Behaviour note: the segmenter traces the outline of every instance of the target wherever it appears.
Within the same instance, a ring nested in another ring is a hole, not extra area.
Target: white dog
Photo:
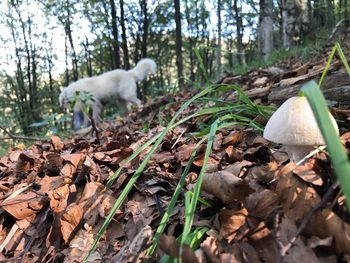
[[[141,102],[137,97],[137,81],[143,80],[147,75],[155,73],[157,66],[153,59],[146,58],[139,61],[133,69],[127,71],[122,69],[118,69],[104,73],[98,76],[81,79],[71,84],[63,90],[59,96],[60,106],[67,107],[69,102],[73,100],[77,91],[85,91],[91,93],[94,97],[95,101],[89,103],[93,111],[93,117],[96,121],[100,121],[100,113],[102,105],[101,100],[114,96],[126,103],[127,109],[130,109],[132,105],[140,106]],[[73,110],[73,123],[75,129],[83,125],[87,125],[89,121],[83,110],[83,105],[80,103],[76,103]]]

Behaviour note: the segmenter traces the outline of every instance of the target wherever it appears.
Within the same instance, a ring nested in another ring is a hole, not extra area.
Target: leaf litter
[[[333,189],[335,178],[331,165],[325,153],[317,153],[301,166],[288,162],[288,156],[275,145],[269,143],[254,129],[238,126],[220,129],[216,135],[203,180],[201,198],[208,202],[199,202],[193,224],[195,228],[206,228],[205,232],[194,247],[180,245],[178,239],[185,221],[184,194],[193,187],[204,161],[205,145],[200,146],[181,193],[151,261],[158,261],[165,255],[180,257],[181,250],[183,262],[312,262],[346,262],[350,257],[350,217],[345,208],[344,198],[337,186]],[[0,261],[37,262],[81,262],[93,243],[95,237],[122,190],[150,149],[146,148],[129,163],[125,161],[135,150],[164,129],[160,123],[168,121],[191,94],[180,94],[160,112],[158,107],[171,101],[163,96],[137,112],[132,112],[123,120],[105,122],[100,127],[100,144],[94,136],[76,137],[64,140],[54,135],[49,142],[38,142],[27,149],[21,145],[9,150],[8,154],[0,158]],[[188,135],[197,130],[200,123],[209,122],[210,118],[200,116],[184,123],[169,132],[150,160],[146,168],[128,196],[122,207],[118,210],[88,262],[141,262],[147,259],[147,250],[184,169],[199,139]],[[314,62],[303,64],[296,62],[291,68],[273,67],[251,71],[244,75],[224,78],[220,83],[234,83],[242,86],[248,96],[257,103],[278,102],[281,98],[276,96],[276,89],[292,85],[319,75],[321,60],[318,64]],[[341,142],[350,151],[350,111],[345,104],[331,110],[341,121]],[[106,183],[120,166],[123,170],[110,188],[105,188]],[[183,117],[200,111],[200,104],[193,104],[184,111]],[[226,100],[235,100],[237,95],[233,92]],[[337,70],[339,65],[335,62],[330,70]]]

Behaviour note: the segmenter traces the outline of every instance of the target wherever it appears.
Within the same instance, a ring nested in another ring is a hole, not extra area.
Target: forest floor
[[[167,262],[166,254],[175,257],[179,256],[180,244],[176,238],[182,234],[185,218],[185,192],[193,189],[202,167],[206,166],[200,201],[197,205],[191,233],[197,235],[190,244],[183,247],[182,262],[346,262],[350,260],[350,217],[345,206],[345,199],[338,187],[331,164],[325,152],[317,152],[303,165],[296,166],[278,146],[265,140],[258,129],[238,125],[220,128],[216,134],[208,163],[204,162],[205,142],[198,150],[181,193],[151,261]],[[0,262],[81,262],[91,247],[97,234],[115,202],[151,148],[147,147],[129,163],[124,161],[154,136],[164,130],[161,124],[167,122],[194,93],[168,97],[162,97],[120,120],[106,122],[98,127],[98,138],[96,133],[64,140],[54,135],[49,141],[38,141],[32,146],[26,149],[20,145],[10,150],[0,161]],[[130,191],[89,258],[87,262],[143,262],[155,232],[195,147],[200,138],[191,135],[212,121],[211,116],[204,115],[194,117],[171,129],[167,134]],[[254,103],[261,105],[273,103],[279,104],[287,98],[296,94],[301,84],[312,79],[319,79],[328,58],[326,53],[302,64],[299,60],[285,61],[274,67],[254,70],[239,76],[226,76],[219,83],[239,85]],[[345,75],[341,62],[334,58],[323,87],[324,94],[333,105],[331,111],[338,121],[342,144],[350,151],[350,102],[349,93],[350,78]],[[213,102],[193,103],[182,112],[180,119],[200,111]],[[229,102],[237,102],[237,92],[227,91],[218,96]],[[109,189],[105,187],[106,182],[120,166],[121,172]],[[254,120],[262,125],[266,124],[266,119]]]

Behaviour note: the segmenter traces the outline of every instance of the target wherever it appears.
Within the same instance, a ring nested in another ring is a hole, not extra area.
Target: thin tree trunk
[[[124,0],[120,0],[120,8],[121,22],[120,20],[122,31],[122,46],[123,54],[124,68],[126,69],[130,69],[129,53],[128,48],[127,40],[125,23],[124,6]]]
[[[90,78],[92,75],[92,65],[91,56],[91,52],[89,48],[89,42],[87,36],[84,44],[83,42],[83,46],[85,51],[86,67],[87,73]]]
[[[113,69],[120,68],[120,64],[121,64],[119,47],[118,32],[117,22],[116,7],[114,0],[110,0],[109,3],[110,3],[111,11],[112,31],[113,41],[112,39],[113,55],[114,61],[113,65]]]
[[[64,86],[68,86],[69,84],[69,71],[68,67],[69,69],[68,60],[68,47],[67,40],[67,36],[66,34],[65,41],[65,81]]]
[[[66,6],[67,14],[65,22],[65,32],[68,38],[72,52],[72,58],[73,76],[73,80],[76,81],[78,80],[78,63],[77,56],[75,50],[72,36],[71,23],[71,17],[69,0],[66,1]]]
[[[142,32],[143,32],[142,36],[141,49],[141,55],[143,58],[147,57],[147,51],[148,33],[148,29],[149,25],[148,14],[147,0],[141,0],[141,6],[143,17],[143,28]]]
[[[191,21],[190,14],[191,11],[188,5],[188,1],[186,0],[185,3],[185,12],[188,28],[189,35],[189,39],[190,51],[189,49],[190,55],[190,80],[194,82],[195,80],[195,74],[194,72],[195,68],[195,64],[194,49],[193,51],[195,44],[194,46],[195,41],[193,33],[193,29],[192,25],[193,21]],[[197,4],[196,6],[196,11],[198,11]]]
[[[265,57],[263,58],[268,59],[272,52],[273,48],[273,17],[272,19],[273,11],[273,4],[272,0],[260,0],[260,17],[259,34],[260,38],[259,41],[259,45],[260,53]]]
[[[221,36],[222,32],[221,25],[222,21],[221,20],[221,0],[217,0],[217,10],[218,22],[217,26],[218,30],[218,34],[217,53],[217,74],[217,78],[220,78],[221,72]]]
[[[56,93],[54,90],[53,83],[52,68],[53,70],[52,54],[52,50],[51,48],[49,52],[49,48],[47,45],[45,48],[46,57],[47,69],[48,69],[49,81],[50,100],[54,112],[56,112],[56,106],[55,108],[56,103],[55,96],[56,98]],[[51,47],[52,43],[52,39],[51,42],[49,44]]]
[[[236,25],[237,37],[236,44],[237,54],[237,58],[239,65],[241,65],[245,66],[246,64],[244,49],[243,44],[243,25],[241,11],[238,7],[238,3],[237,5],[238,0],[234,0],[234,7],[233,5],[235,19],[236,21]]]
[[[177,72],[179,87],[180,90],[183,91],[185,90],[183,75],[183,68],[182,47],[182,39],[181,20],[180,1],[178,0],[174,0],[175,12],[176,33],[176,56]]]

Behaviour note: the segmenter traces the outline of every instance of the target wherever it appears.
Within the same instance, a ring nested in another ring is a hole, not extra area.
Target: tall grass
[[[313,81],[307,83],[302,87],[300,95],[305,95],[315,116],[317,122],[323,137],[327,145],[327,150],[335,171],[337,178],[346,197],[346,202],[348,210],[350,211],[350,164],[348,157],[335,129],[332,124],[330,117],[329,117],[327,105],[323,95],[319,88],[323,82],[332,60],[336,52],[337,52],[350,78],[350,68],[343,52],[338,42],[336,43],[329,57],[318,85]]]

